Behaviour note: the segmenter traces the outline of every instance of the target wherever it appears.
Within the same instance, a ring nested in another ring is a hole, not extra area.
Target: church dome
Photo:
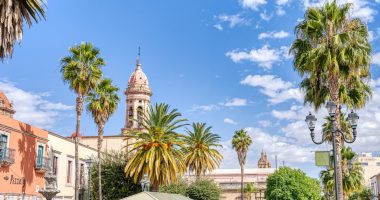
[[[131,75],[128,82],[128,87],[126,91],[126,94],[143,94],[151,96],[152,95],[147,76],[145,74],[142,70],[142,69],[141,65],[137,59],[136,69]]]
[[[149,85],[147,76],[145,74],[142,70],[141,66],[142,65],[138,63],[136,68],[134,72],[131,75],[128,82],[128,86],[137,85]]]

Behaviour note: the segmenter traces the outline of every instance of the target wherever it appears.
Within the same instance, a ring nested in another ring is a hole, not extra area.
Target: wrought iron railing
[[[50,159],[46,157],[38,156],[37,155],[35,169],[38,171],[44,172],[50,169]]]
[[[14,163],[15,161],[15,151],[14,149],[6,148],[0,148],[0,166],[8,166]]]

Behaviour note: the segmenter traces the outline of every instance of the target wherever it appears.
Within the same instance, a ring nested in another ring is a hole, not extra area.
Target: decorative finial
[[[136,62],[136,66],[142,65],[140,63],[141,50],[141,48],[139,45],[138,50],[138,52]]]

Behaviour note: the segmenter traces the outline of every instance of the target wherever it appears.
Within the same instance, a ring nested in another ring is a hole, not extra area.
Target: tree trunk
[[[340,114],[339,87],[339,80],[338,75],[333,75],[329,77],[329,86],[330,100],[334,102],[337,106],[335,113],[335,125],[333,125],[336,129],[340,129]],[[340,136],[341,135],[340,133],[336,133],[336,137],[334,138],[336,142],[336,149],[337,161],[335,164],[337,167],[337,172],[333,173],[337,173],[338,183],[339,193],[337,194],[338,200],[344,200],[343,183],[342,169],[341,160],[341,152],[343,144],[342,142],[343,142]]]
[[[101,124],[99,125],[98,126],[98,153],[98,182],[99,180],[98,184],[99,200],[102,200],[102,186],[101,169],[101,152],[103,137],[103,132],[104,126],[105,125]]]
[[[83,108],[83,96],[80,94],[79,94],[76,99],[76,107],[77,117],[75,137],[75,193],[74,191],[75,196],[74,200],[79,200],[79,182],[80,178],[79,171],[79,158],[78,151],[79,143],[80,125],[81,116]]]
[[[244,200],[244,165],[241,165],[241,199]]]

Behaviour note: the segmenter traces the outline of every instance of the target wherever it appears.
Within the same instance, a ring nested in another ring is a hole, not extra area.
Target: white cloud
[[[375,53],[372,57],[372,63],[376,65],[380,66],[380,52]]]
[[[290,1],[291,0],[276,0],[276,4],[278,5],[282,5],[280,6],[288,4]]]
[[[213,27],[221,31],[222,29],[223,31],[223,28],[221,24],[217,24],[213,25]]]
[[[197,111],[206,112],[217,110],[220,108],[216,105],[214,104],[210,104],[208,105],[193,105],[191,110],[189,110],[193,112]]]
[[[269,97],[268,101],[272,103],[272,104],[276,104],[284,102],[293,99],[299,102],[301,102],[303,98],[303,96],[299,88],[295,88],[291,82],[288,82],[284,81],[280,78],[273,75],[249,75],[243,79],[240,83],[244,85],[245,85],[262,88],[259,90],[265,95]]]
[[[276,13],[278,16],[282,16],[286,14],[286,11],[281,7],[280,7],[276,9]]]
[[[224,123],[228,124],[237,125],[237,122],[229,118],[226,118],[222,121],[224,121]]]
[[[267,14],[266,10],[263,11],[265,12],[260,13],[261,20],[262,19],[266,21],[268,21],[274,16],[271,14]]]
[[[258,49],[252,49],[249,51],[240,51],[237,49],[227,52],[225,55],[231,59],[235,63],[243,61],[250,61],[256,63],[261,67],[265,69],[271,69],[273,64],[281,61],[281,58],[283,54],[281,49],[271,49],[268,45],[264,45],[262,48]]]
[[[48,93],[37,93],[26,91],[16,87],[13,83],[8,82],[4,81],[0,81],[0,89],[4,92],[8,99],[14,103],[14,107],[16,111],[14,118],[21,121],[37,126],[41,128],[51,128],[57,121],[61,115],[62,111],[72,110],[75,108],[72,106],[66,105],[62,103],[54,103],[46,99],[49,95]]]
[[[271,121],[267,120],[259,120],[258,122],[260,126],[266,128],[264,127],[269,127],[271,125]]]
[[[374,16],[378,13],[377,12],[376,10],[370,7],[370,2],[366,0],[342,0],[337,2],[339,3],[337,4],[351,3],[354,5],[353,6],[350,12],[351,12],[351,17],[355,18],[359,18],[363,20],[365,22],[371,22],[374,20]],[[308,7],[319,7],[323,5],[327,0],[304,0],[304,5],[305,9]]]
[[[231,15],[222,14],[216,17],[218,19],[219,23],[217,25],[221,26],[222,23],[227,23],[230,28],[233,28],[237,26],[241,26],[248,25],[250,24],[249,20],[248,20],[244,18],[239,14]]]
[[[221,104],[227,107],[240,106],[246,106],[248,102],[246,99],[238,98],[234,98],[232,99],[227,101],[227,102]]]
[[[289,36],[289,33],[282,30],[277,32],[276,31],[268,32],[264,32],[259,34],[258,39],[272,38],[279,39],[285,38]]]
[[[258,6],[259,7],[263,5],[267,4],[267,1],[265,0],[240,0],[240,4],[241,4],[243,8],[248,8],[254,10],[258,10]]]
[[[277,155],[279,160],[285,160],[289,163],[304,163],[313,161],[313,152],[318,148],[315,146],[311,147],[299,145],[292,143],[292,141],[287,140],[287,138],[270,134],[265,132],[258,128],[248,127],[244,129],[246,130],[253,140],[253,145],[251,145],[248,153],[247,164],[247,168],[257,167],[257,162],[259,158],[261,150],[265,150],[270,160],[272,160],[272,164],[274,164],[274,156]],[[219,150],[224,155],[224,159],[221,165],[221,168],[238,168],[237,156],[231,144],[231,140],[227,140],[222,142],[223,148]]]

